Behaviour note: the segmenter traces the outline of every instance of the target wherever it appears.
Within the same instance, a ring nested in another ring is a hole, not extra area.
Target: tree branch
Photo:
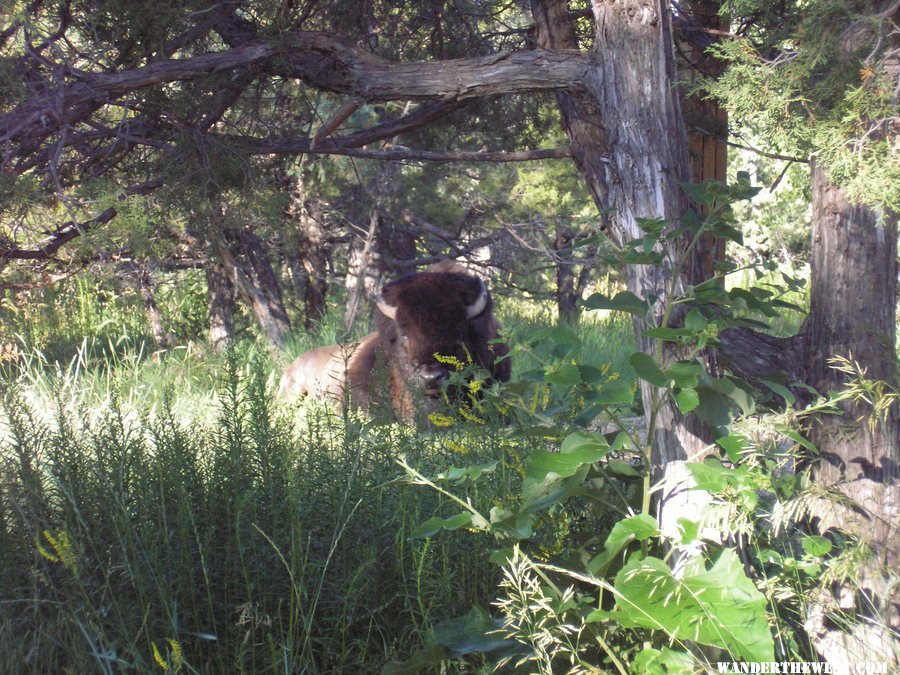
[[[310,139],[305,138],[299,139],[272,140],[237,137],[217,136],[220,142],[234,145],[241,152],[253,155],[260,154],[327,154],[388,161],[415,161],[438,162],[460,161],[465,162],[515,162],[569,158],[571,154],[568,147],[536,149],[519,151],[469,151],[461,150],[433,151],[396,146],[392,149],[382,150],[364,150],[338,146],[339,138],[332,142],[325,141],[311,149]]]
[[[224,71],[259,66],[271,74],[298,79],[315,88],[355,96],[367,101],[402,100],[442,97],[461,100],[492,95],[538,90],[572,89],[578,87],[588,67],[588,56],[576,50],[534,50],[500,53],[488,56],[448,60],[401,63],[390,62],[343,41],[321,33],[295,32],[284,35],[279,41],[254,40],[225,51],[202,54],[191,58],[159,60],[141,67],[110,73],[94,73],[72,70],[68,73],[78,81],[65,82],[29,99],[0,117],[0,141],[10,147],[4,165],[9,166],[10,154],[19,155],[36,149],[44,139],[81,120],[117,96],[163,83],[192,80]]]
[[[98,225],[107,223],[118,214],[115,208],[109,207],[97,216],[81,223],[71,221],[64,223],[57,228],[44,243],[36,248],[27,249],[17,248],[0,248],[0,261],[5,262],[9,260],[48,260],[54,257],[55,253],[65,244]]]
[[[109,207],[93,218],[80,223],[69,221],[60,225],[39,245],[33,248],[24,248],[8,245],[12,242],[1,241],[6,246],[0,246],[0,266],[11,260],[50,260],[62,246],[99,225],[108,224],[117,214],[117,210],[113,207]],[[119,199],[124,199],[131,195],[148,194],[155,190],[162,184],[162,180],[153,180],[128,188],[120,193]]]

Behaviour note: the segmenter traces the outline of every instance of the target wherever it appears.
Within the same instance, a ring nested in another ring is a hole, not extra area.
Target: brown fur
[[[468,319],[466,308],[474,304],[482,292],[483,284],[456,262],[442,261],[421,272],[408,275],[386,285],[382,294],[383,301],[396,309],[395,321],[378,310],[375,317],[377,332],[368,335],[355,345],[344,347],[333,345],[312,350],[301,355],[286,369],[279,387],[278,398],[283,399],[291,395],[309,395],[321,400],[330,400],[342,405],[348,392],[351,406],[367,409],[373,398],[383,394],[372,380],[377,363],[386,361],[389,381],[387,386],[395,416],[405,421],[412,421],[421,387],[422,372],[441,369],[434,354],[455,357],[465,364],[469,358],[489,372],[494,380],[507,381],[510,377],[510,364],[507,356],[509,349],[505,343],[489,343],[500,337],[500,324],[493,315],[491,298],[488,292],[485,308],[476,316]]]
[[[378,342],[378,333],[370,333],[357,343],[349,345],[331,345],[310,350],[297,357],[285,370],[280,382],[276,398],[283,401],[295,396],[311,396],[318,400],[326,400],[337,404],[342,409],[348,397],[351,406],[367,409],[369,400],[369,376],[375,365]]]
[[[490,343],[500,337],[500,324],[493,315],[490,293],[484,310],[476,316],[467,319],[466,306],[474,304],[484,288],[478,278],[453,261],[442,261],[422,272],[409,275],[386,285],[382,292],[382,301],[396,308],[395,321],[379,311],[376,315],[376,325],[389,368],[394,408],[400,418],[408,420],[412,417],[413,402],[419,398],[413,392],[422,370],[441,367],[434,355],[451,356],[464,363],[470,359],[489,372],[494,380],[507,381],[510,376],[510,362],[506,356],[509,351],[505,343]]]

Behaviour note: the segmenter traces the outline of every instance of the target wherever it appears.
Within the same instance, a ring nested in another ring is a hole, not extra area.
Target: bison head
[[[421,390],[430,398],[436,398],[450,374],[449,367],[437,357],[453,357],[464,363],[471,359],[491,374],[493,379],[508,380],[510,372],[509,359],[499,359],[509,352],[504,344],[491,342],[499,337],[499,324],[493,316],[491,295],[481,279],[470,274],[456,263],[440,263],[425,272],[411,274],[385,285],[377,304],[380,311],[376,317],[376,324],[390,369],[392,396],[403,417],[410,417],[412,412],[410,388]]]

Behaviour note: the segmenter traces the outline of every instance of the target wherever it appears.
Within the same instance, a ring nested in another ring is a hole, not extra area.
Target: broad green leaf
[[[679,390],[673,395],[677,406],[682,413],[686,414],[697,408],[700,402],[700,398],[696,390],[689,388],[684,388]]]
[[[661,253],[654,251],[650,252],[636,251],[627,251],[622,257],[622,262],[629,264],[657,265],[661,263],[663,259],[663,255]]]
[[[529,513],[524,513],[512,511],[504,508],[495,506],[491,510],[489,516],[491,525],[495,530],[499,530],[517,539],[526,539],[532,536],[533,530],[534,516]]]
[[[664,372],[667,378],[671,379],[676,386],[686,388],[693,388],[697,386],[700,378],[705,372],[702,366],[698,363],[694,361],[679,361],[668,367]]]
[[[700,332],[704,330],[707,324],[707,320],[700,311],[698,308],[692,308],[686,316],[684,322],[684,327],[693,332]]]
[[[658,234],[665,228],[667,221],[661,218],[637,218],[636,221],[639,228],[645,232],[652,234]]]
[[[450,467],[447,471],[437,474],[436,479],[457,482],[478,480],[482,474],[493,472],[499,462],[495,461],[489,463],[464,467]]]
[[[443,530],[455,530],[468,525],[472,523],[472,514],[464,512],[445,519],[437,516],[430,518],[412,531],[409,536],[410,539],[428,538]]]
[[[604,468],[609,472],[619,475],[630,477],[638,477],[642,475],[636,468],[629,463],[623,460],[611,460],[604,465]]]
[[[614,438],[610,444],[610,449],[614,451],[624,449],[630,447],[632,441],[628,434],[624,431],[620,431],[614,434]],[[609,438],[610,434],[605,436]]]
[[[603,577],[610,562],[632,541],[643,541],[659,535],[659,530],[655,518],[645,514],[640,514],[616,522],[606,539],[603,551],[592,558],[587,564],[587,568],[593,575]]]
[[[595,293],[588,297],[584,302],[584,307],[589,310],[594,309],[599,309],[623,311],[642,317],[645,315],[648,309],[648,304],[629,291],[621,291],[611,299],[600,293]]]
[[[742,508],[749,511],[755,508],[759,500],[758,489],[771,489],[771,482],[765,475],[751,469],[745,465],[734,468],[725,467],[717,460],[713,458],[708,458],[702,463],[686,463],[685,467],[691,472],[696,482],[695,489],[701,489],[713,493],[721,493],[728,487],[732,489],[731,499],[737,500]]]
[[[594,366],[579,364],[578,366],[580,373],[581,381],[586,384],[594,384],[604,380],[605,376],[602,370]]]
[[[815,445],[806,439],[798,432],[788,427],[781,425],[777,425],[775,429],[808,450],[814,453],[818,454],[818,450]]]
[[[639,377],[658,387],[665,387],[668,383],[668,379],[659,368],[655,361],[650,355],[643,352],[634,352],[629,358],[629,362],[632,366]]]
[[[587,449],[592,450],[605,451],[609,451],[609,444],[604,436],[600,433],[594,432],[577,431],[568,435],[564,440],[560,448],[560,453],[569,454],[574,451]]]
[[[451,658],[458,658],[467,654],[479,652],[489,652],[501,649],[508,649],[514,647],[515,643],[511,640],[499,638],[497,634],[498,625],[488,613],[476,605],[466,616],[440,623],[433,630],[433,641],[446,649]]]
[[[590,469],[591,464],[584,464],[573,475],[563,478],[554,473],[550,473],[541,479],[530,478],[527,474],[523,482],[522,489],[523,503],[522,510],[527,513],[533,513],[549,507],[584,491],[584,483]]]
[[[801,542],[803,548],[810,556],[821,557],[827,555],[832,549],[833,545],[827,538],[820,536],[814,536],[810,535],[803,538]]]
[[[733,549],[725,549],[711,568],[690,571],[680,578],[675,578],[664,561],[651,557],[640,561],[634,556],[615,577],[616,614],[621,625],[660,630],[671,639],[691,641],[726,649],[734,658],[767,663],[774,660],[774,643],[766,617],[766,599],[744,573],[742,564]]]
[[[751,414],[755,409],[755,404],[752,398],[747,391],[728,378],[712,378],[710,381],[710,386],[726,396],[736,403],[745,415]]]
[[[648,647],[636,655],[631,662],[631,672],[637,675],[693,675],[697,670],[697,665],[693,657],[688,652],[676,651],[664,646],[661,650]]]
[[[566,453],[537,450],[530,453],[526,459],[525,464],[526,476],[534,480],[541,481],[551,473],[563,478],[574,475],[583,465],[593,463],[600,460],[609,450],[608,445],[592,445],[573,449]]]
[[[620,379],[606,382],[597,390],[589,395],[589,399],[593,402],[606,405],[629,404],[633,401],[634,395],[631,384],[624,380]]]
[[[714,225],[711,229],[716,238],[729,240],[741,245],[743,244],[743,234],[735,228],[727,223],[722,222]]]
[[[686,193],[691,200],[700,206],[711,206],[715,198],[707,184],[703,183],[695,184],[684,182],[680,184],[681,189]]]
[[[581,376],[580,371],[577,365],[570,363],[563,363],[553,367],[552,365],[545,373],[545,379],[548,383],[564,386],[573,386],[581,382]]]
[[[696,540],[699,534],[699,523],[683,517],[677,520],[678,530],[681,536],[681,543],[686,546]]]
[[[783,565],[783,558],[781,554],[771,549],[764,549],[756,552],[756,558],[763,564],[772,564]]]
[[[549,329],[545,340],[556,346],[564,345],[572,348],[566,351],[576,351],[580,349],[582,345],[581,337],[568,325],[562,325],[554,326]]]
[[[731,413],[726,397],[714,389],[708,386],[701,385],[696,388],[700,398],[700,405],[693,411],[697,416],[715,429],[719,429],[726,430],[730,425],[732,420]]]
[[[747,447],[747,443],[744,437],[734,434],[730,434],[716,440],[717,445],[724,449],[729,460],[733,463],[738,463]]]
[[[775,393],[783,398],[788,406],[792,406],[796,401],[795,397],[789,389],[783,385],[761,377],[758,381]]]
[[[689,462],[684,465],[691,473],[696,484],[696,489],[701,489],[713,493],[718,493],[724,491],[727,486],[734,484],[736,469],[726,467],[715,461],[708,461],[700,463]]]
[[[775,299],[770,302],[773,306],[792,310],[797,312],[804,313],[807,311],[806,309],[794,303],[793,303],[779,299]]]

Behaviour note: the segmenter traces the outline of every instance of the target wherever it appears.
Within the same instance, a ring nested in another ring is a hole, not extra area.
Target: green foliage
[[[0,344],[17,344],[21,351],[38,353],[49,362],[68,362],[78,354],[82,358],[115,361],[119,357],[138,350],[149,356],[154,349],[147,319],[135,279],[128,277],[109,276],[101,271],[95,275],[80,275],[46,288],[17,292],[5,291],[0,298]],[[166,327],[183,344],[201,337],[207,326],[205,295],[205,280],[199,271],[171,275],[156,273],[156,299]]]
[[[603,616],[626,626],[649,628],[662,631],[673,638],[721,647],[735,657],[750,661],[770,662],[774,660],[774,643],[766,617],[766,599],[746,576],[742,564],[733,550],[726,548],[708,570],[700,564],[676,578],[664,561],[656,558],[632,559],[620,570],[615,579],[616,610]],[[599,617],[589,616],[588,620]]]
[[[201,672],[260,671],[286,665],[289,670],[374,672],[387,660],[416,650],[434,621],[458,615],[491,599],[495,578],[484,553],[472,553],[464,536],[422,541],[410,538],[418,520],[443,509],[440,495],[410,489],[394,481],[399,452],[424,469],[454,460],[445,437],[416,435],[412,430],[350,419],[344,422],[313,408],[300,424],[285,410],[273,410],[265,371],[258,359],[240,362],[235,354],[226,360],[213,419],[183,416],[173,392],[153,413],[131,407],[114,396],[105,407],[65,387],[58,390],[49,412],[27,402],[20,382],[4,382],[2,408],[0,558],[3,563],[0,669],[11,672],[58,672],[66,666],[81,671],[129,668],[148,672],[166,662],[170,669]],[[507,458],[510,447],[489,436],[465,438],[467,460]],[[477,503],[508,494],[508,470],[481,475]]]
[[[612,297],[597,293],[584,303],[589,309],[627,314],[644,321],[649,347],[628,357],[637,378],[649,388],[646,430],[627,423],[623,415],[633,405],[635,391],[612,374],[583,362],[582,339],[568,327],[538,329],[523,341],[538,359],[538,367],[519,371],[519,379],[486,396],[483,403],[503,406],[517,417],[522,438],[542,437],[550,447],[531,450],[524,457],[518,498],[482,512],[445,480],[430,479],[404,462],[410,482],[431,487],[454,501],[457,513],[422,525],[438,539],[460,522],[495,536],[497,549],[490,559],[504,570],[500,597],[495,601],[504,629],[491,632],[520,644],[521,650],[500,655],[494,645],[484,651],[499,663],[543,672],[595,672],[598,666],[621,672],[692,672],[705,663],[703,647],[721,649],[736,661],[814,660],[801,628],[803,598],[819,585],[824,569],[846,574],[847,558],[858,558],[858,549],[829,535],[811,534],[796,503],[808,503],[810,484],[807,474],[784,469],[802,453],[817,451],[798,430],[794,413],[767,413],[766,398],[773,392],[791,402],[794,394],[773,375],[763,384],[764,392],[732,375],[713,376],[699,355],[704,346],[715,345],[722,330],[766,320],[793,306],[782,298],[787,290],[774,285],[727,288],[723,279],[733,268],[723,265],[716,277],[666,298],[660,311],[655,300],[624,291]],[[705,461],[687,463],[690,490],[708,495],[679,520],[679,533],[663,532],[650,512],[650,469],[661,406],[669,402],[718,432],[717,447]],[[729,204],[756,193],[744,175],[734,187],[711,184],[685,187],[695,201],[708,208],[707,216],[687,215],[682,228],[673,230],[656,221],[643,223],[644,237],[622,246],[622,260],[648,254],[667,256],[667,244],[689,234],[692,246],[704,232],[739,241]],[[539,544],[554,516],[573,510],[584,513],[600,507],[618,516],[587,536],[570,536],[567,546],[554,555]],[[895,395],[853,370],[855,383],[843,396],[865,396],[877,401],[883,411]],[[764,451],[746,426],[774,417]],[[813,403],[800,417],[834,410],[834,400]],[[477,484],[486,473],[455,467],[453,473]],[[663,550],[678,558],[675,571]],[[670,288],[678,289],[678,266]]]
[[[754,29],[744,38],[719,41],[713,49],[718,57],[729,64],[723,75],[702,85],[725,105],[733,119],[764,134],[775,148],[799,156],[813,156],[826,168],[833,183],[846,188],[851,200],[896,210],[900,204],[900,167],[889,131],[896,114],[895,89],[881,63],[888,45],[889,21],[873,12],[871,3],[819,0],[811,3],[787,3],[773,16],[771,3],[747,2],[726,3],[722,10],[736,17],[749,17]]]

